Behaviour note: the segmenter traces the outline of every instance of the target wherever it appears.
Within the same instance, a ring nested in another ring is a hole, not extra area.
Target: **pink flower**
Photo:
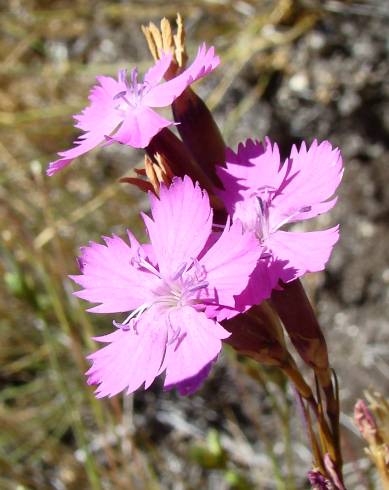
[[[47,172],[50,176],[71,163],[73,159],[88,152],[103,142],[111,142],[116,141],[137,148],[145,148],[153,137],[162,129],[175,123],[158,114],[153,108],[169,106],[190,84],[214,70],[220,62],[219,58],[215,55],[213,46],[208,49],[204,43],[199,49],[194,62],[178,76],[164,83],[160,83],[170,65],[172,58],[171,54],[165,54],[146,72],[143,82],[138,81],[138,72],[136,68],[132,70],[128,81],[126,70],[119,70],[118,80],[104,76],[97,77],[99,84],[94,86],[89,95],[90,105],[79,114],[74,117],[77,122],[76,127],[86,132],[75,141],[75,146],[69,150],[59,153],[61,158],[49,164]]]
[[[236,153],[228,149],[226,169],[218,168],[218,174],[225,189],[219,193],[234,221],[239,219],[245,229],[255,233],[264,251],[260,265],[252,277],[267,277],[273,288],[277,282],[277,276],[286,283],[308,272],[323,270],[339,235],[338,226],[323,231],[305,232],[282,231],[285,225],[312,218],[332,208],[338,199],[332,197],[340,182],[343,174],[342,160],[338,149],[333,149],[330,143],[326,141],[319,144],[315,140],[309,148],[303,143],[299,150],[293,146],[290,156],[282,166],[277,145],[273,146],[267,138],[264,144],[250,140],[240,144]],[[262,259],[269,261],[267,271]]]
[[[97,397],[112,396],[124,390],[129,394],[144,384],[146,389],[158,375],[166,371],[164,386],[168,388],[177,386],[182,394],[194,391],[208,374],[211,364],[220,352],[223,340],[230,335],[218,322],[237,313],[235,309],[235,298],[245,287],[261,253],[254,234],[243,233],[241,223],[228,224],[216,242],[212,233],[212,212],[207,195],[186,176],[183,180],[176,177],[169,189],[162,185],[159,199],[150,194],[152,217],[143,216],[151,244],[142,245],[129,233],[130,246],[118,236],[104,237],[105,245],[93,243],[83,249],[80,261],[82,275],[70,277],[84,289],[73,294],[94,303],[100,303],[87,311],[98,313],[131,312],[122,323],[114,323],[118,330],[95,340],[109,344],[88,357],[94,363],[87,373],[89,384],[98,384]]]

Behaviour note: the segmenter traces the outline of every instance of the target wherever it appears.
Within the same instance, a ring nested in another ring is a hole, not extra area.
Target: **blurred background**
[[[229,145],[246,138],[269,136],[280,144],[284,157],[294,142],[328,139],[342,149],[346,170],[336,209],[309,226],[341,225],[341,237],[325,273],[309,275],[305,282],[316,308],[328,341],[331,360],[339,376],[346,483],[355,490],[379,488],[352,419],[353,406],[366,388],[388,393],[389,184],[388,3],[384,1],[193,0],[172,1],[2,0],[0,4],[0,270],[4,280],[0,285],[0,490],[91,489],[236,489],[293,490],[309,488],[305,474],[310,468],[310,454],[292,391],[278,371],[245,362],[227,348],[200,392],[186,399],[173,392],[163,392],[159,382],[132,397],[96,401],[90,388],[85,385],[86,354],[96,348],[90,336],[110,331],[112,316],[94,316],[84,313],[85,305],[71,295],[73,287],[66,275],[77,272],[75,257],[81,245],[113,232],[123,235],[127,226],[142,233],[138,212],[147,207],[144,194],[117,180],[142,161],[142,154],[118,145],[92,152],[49,179],[44,171],[57,152],[68,148],[77,134],[71,117],[86,105],[88,92],[98,74],[116,75],[118,68],[138,66],[142,71],[152,63],[139,26],[166,16],[173,20],[178,9],[185,17],[189,53],[192,57],[201,41],[215,45],[223,65],[195,87],[214,112]]]

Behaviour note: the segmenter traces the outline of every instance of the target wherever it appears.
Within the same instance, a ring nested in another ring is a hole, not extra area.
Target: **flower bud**
[[[304,361],[313,368],[318,375],[322,374],[330,379],[328,354],[326,342],[320,326],[305,292],[300,280],[298,280],[282,285],[283,290],[273,290],[271,300],[287,331],[294,346]]]
[[[179,133],[185,145],[202,170],[211,181],[218,187],[222,187],[221,183],[216,173],[216,165],[224,166],[225,162],[225,155],[226,147],[220,131],[210,111],[200,97],[191,89],[191,88],[187,88],[179,97],[173,101],[172,106],[173,114],[175,122],[179,123],[177,127]]]

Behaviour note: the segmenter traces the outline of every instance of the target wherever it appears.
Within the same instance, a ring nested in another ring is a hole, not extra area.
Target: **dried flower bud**
[[[172,108],[175,122],[179,123],[177,129],[192,157],[201,168],[205,175],[217,186],[221,187],[220,181],[216,174],[215,165],[224,166],[226,147],[220,131],[211,113],[203,101],[193,90],[189,88],[172,102]],[[167,80],[179,74],[186,65],[187,57],[185,46],[185,30],[181,15],[177,13],[177,31],[174,35],[170,22],[165,18],[161,19],[160,29],[153,23],[141,27],[145,36],[151,53],[155,60],[159,59],[162,53],[173,53],[173,59],[170,67],[164,76]]]
[[[212,207],[216,210],[225,210],[221,201],[214,193],[212,182],[208,178],[194,160],[181,140],[174,135],[171,131],[165,128],[158,133],[151,141],[149,145],[146,149],[148,156],[154,161],[154,157],[157,153],[163,161],[167,163],[171,174],[177,176],[182,177],[186,175],[190,176],[194,182],[198,181],[202,188],[206,190],[210,197]]]
[[[146,155],[145,158],[145,171],[146,175],[153,186],[155,194],[159,195],[159,188],[161,183],[166,185],[170,185],[174,175],[170,168],[166,158],[160,154],[156,153],[153,160]]]
[[[150,192],[148,191],[154,192],[154,189],[152,184],[148,181],[143,178],[146,177],[146,173],[145,169],[140,169],[134,168],[134,172],[136,173],[138,177],[124,177],[119,180],[122,183],[126,183],[134,185],[139,189],[144,192]]]
[[[170,67],[164,78],[168,80],[177,75],[185,66],[188,58],[186,53],[185,44],[185,31],[183,21],[181,15],[178,13],[176,18],[177,28],[176,34],[174,34],[170,23],[168,19],[163,18],[160,23],[160,29],[151,21],[148,26],[142,26],[142,30],[146,38],[147,44],[154,59],[158,60],[162,53],[170,53],[174,56]]]
[[[157,153],[156,153],[152,159],[146,154],[144,158],[144,169],[133,169],[139,177],[125,177],[120,179],[120,182],[123,182],[133,184],[141,190],[145,192],[151,191],[158,196],[159,192],[160,184],[170,185],[174,175],[169,166],[168,162],[165,157]],[[147,178],[149,180],[142,179],[141,177]]]

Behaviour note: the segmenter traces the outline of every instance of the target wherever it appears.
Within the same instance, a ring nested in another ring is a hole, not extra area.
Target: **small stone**
[[[292,91],[297,92],[302,92],[307,90],[309,86],[309,81],[305,73],[297,73],[291,77],[289,81],[289,87]]]

